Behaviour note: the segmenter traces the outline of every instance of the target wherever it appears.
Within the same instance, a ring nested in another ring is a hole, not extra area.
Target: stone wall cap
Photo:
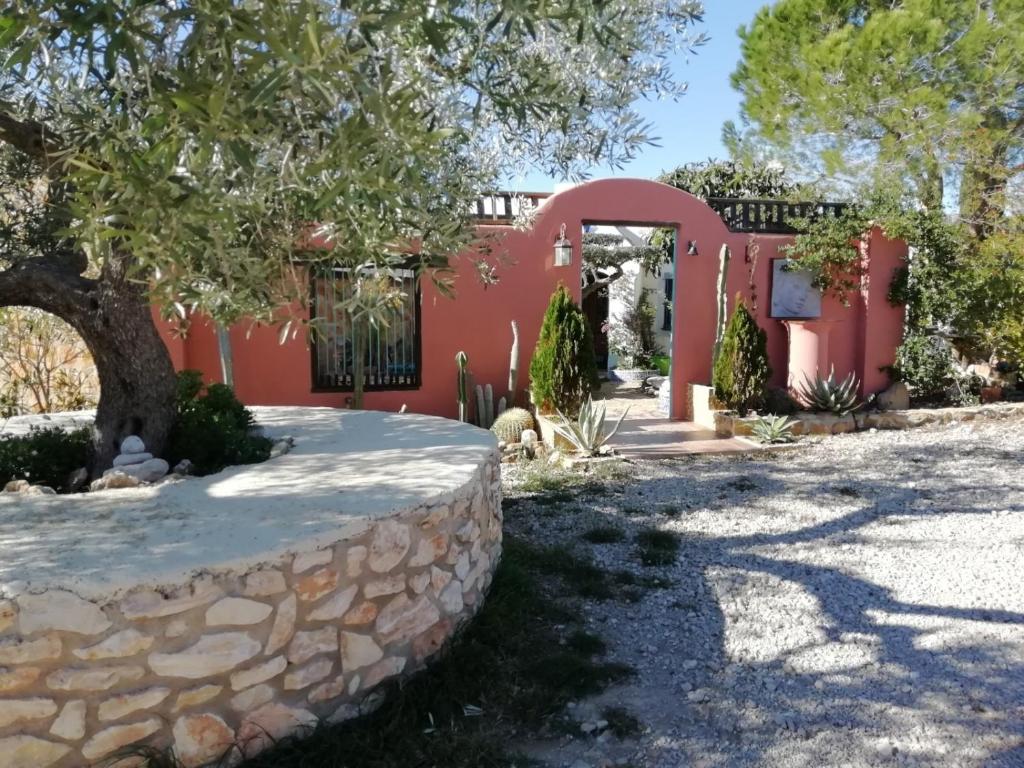
[[[364,533],[375,521],[435,502],[440,497],[455,498],[478,479],[479,463],[498,452],[496,438],[490,432],[452,420],[423,415],[304,407],[255,407],[256,420],[270,436],[289,434],[296,439],[291,452],[260,464],[229,468],[215,475],[178,482],[96,493],[53,496],[0,495],[0,538],[6,542],[0,568],[0,595],[13,597],[58,586],[87,599],[108,601],[140,586],[184,585],[198,571],[245,573],[260,564],[282,561],[289,554],[307,552]]]

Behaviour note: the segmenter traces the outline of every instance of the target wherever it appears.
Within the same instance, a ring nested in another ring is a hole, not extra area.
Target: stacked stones
[[[124,747],[142,742],[172,749],[185,768],[200,766],[232,751],[234,759],[252,755],[284,736],[311,726],[321,717],[336,722],[362,713],[380,682],[421,666],[479,606],[501,552],[501,517],[498,455],[495,451],[463,489],[377,523],[363,524],[332,546],[282,557],[251,571],[199,577],[175,590],[140,589],[112,602],[96,603],[59,589],[0,601],[0,768],[70,768],[105,760]]]
[[[147,452],[143,441],[137,436],[132,435],[125,438],[122,442],[119,455],[113,460],[113,467],[104,472],[103,477],[93,483],[90,489],[95,490],[120,487],[130,487],[146,482],[156,482],[168,474],[169,466],[165,460],[153,457],[151,453]]]

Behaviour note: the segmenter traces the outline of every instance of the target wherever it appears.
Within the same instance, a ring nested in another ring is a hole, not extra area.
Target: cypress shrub
[[[767,335],[758,325],[742,301],[738,298],[736,306],[727,326],[719,353],[714,363],[712,382],[716,398],[729,408],[737,410],[742,414],[761,405],[771,373],[766,346]]]
[[[540,334],[530,365],[531,390],[534,404],[543,412],[551,412],[556,408],[571,416],[575,416],[584,401],[598,386],[597,369],[592,335],[585,315],[572,299],[565,287],[560,285],[553,295],[545,314]]]

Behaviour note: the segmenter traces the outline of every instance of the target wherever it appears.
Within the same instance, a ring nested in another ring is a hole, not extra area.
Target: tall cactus
[[[478,384],[474,387],[476,407],[476,422],[478,426],[485,427],[485,421],[486,415],[484,399],[484,394],[482,386]]]
[[[482,426],[486,429],[490,429],[494,421],[494,412],[493,389],[491,384],[486,384],[484,388],[484,394],[485,412]]]
[[[519,353],[519,331],[517,322],[512,319],[511,324],[513,339],[510,355],[508,390],[508,404],[514,407],[516,400],[516,392],[518,381]]]
[[[727,320],[727,280],[728,266],[731,256],[729,247],[723,243],[719,256],[719,272],[717,290],[717,317],[715,337],[712,356],[712,370],[719,355],[724,337]]]
[[[467,395],[467,373],[468,357],[464,351],[459,351],[455,357],[458,370],[457,375],[457,388],[458,416],[460,422],[468,422]]]

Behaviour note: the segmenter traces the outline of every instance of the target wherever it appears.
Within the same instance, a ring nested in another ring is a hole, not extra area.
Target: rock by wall
[[[357,715],[362,700],[381,682],[420,667],[480,605],[501,553],[501,515],[498,455],[495,450],[462,489],[369,524],[359,535],[238,572],[216,562],[188,583],[169,590],[138,589],[103,604],[57,589],[0,601],[0,768],[64,768],[103,763],[127,745],[142,743],[172,748],[184,767],[200,766],[231,752],[236,760],[256,753],[278,738],[312,725],[321,717],[335,722]]]

